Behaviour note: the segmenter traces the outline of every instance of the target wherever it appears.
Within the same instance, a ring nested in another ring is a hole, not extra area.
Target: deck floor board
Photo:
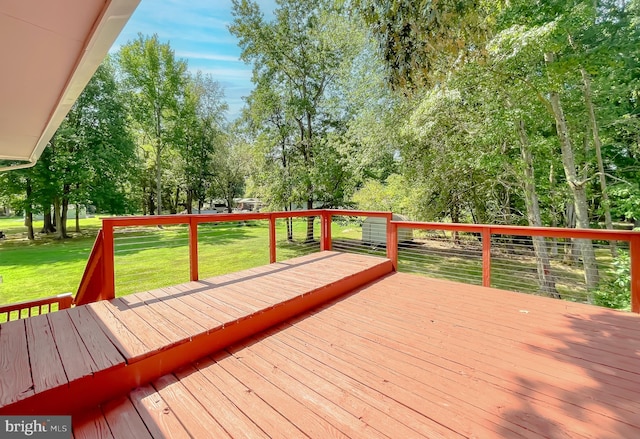
[[[616,339],[615,317],[620,317],[623,327],[640,318],[613,311],[560,302],[465,285],[431,280],[416,276],[395,273],[372,283],[362,289],[238,343],[168,378],[172,385],[182,384],[188,392],[182,394],[181,405],[187,397],[193,410],[200,410],[218,421],[231,437],[254,437],[225,427],[235,422],[234,416],[268,436],[327,437],[331,434],[362,438],[375,437],[583,438],[600,439],[640,436],[640,368],[630,367],[640,351],[640,343],[633,337]],[[611,327],[598,338],[597,325],[603,320]],[[541,318],[542,324],[536,326],[534,316],[545,311],[553,315]],[[491,297],[470,307],[471,297]],[[521,297],[528,303],[512,303]],[[592,358],[599,349],[601,358]]]
[[[30,368],[26,329],[24,320],[18,320],[0,325],[0,404],[4,405],[9,404],[28,397],[34,394],[33,386],[34,386]]]
[[[369,256],[322,253],[246,271],[156,290],[85,307],[48,318],[0,325],[0,345],[16,352],[22,345],[37,358],[63,357],[60,367],[69,375],[82,375],[104,366],[112,368],[114,379],[141,364],[164,371],[98,407],[92,406],[74,417],[74,437],[221,437],[244,438],[290,437],[409,438],[573,438],[606,439],[640,437],[640,316],[600,308],[399,273],[389,274],[295,317],[295,304],[316,293],[320,298],[332,284],[360,276],[379,262]],[[161,363],[189,353],[191,340],[201,354],[189,364],[161,370]],[[220,348],[201,353],[224,332],[242,334]],[[247,336],[240,326],[250,328],[268,313],[267,323]],[[70,356],[86,359],[84,369],[64,365]],[[14,366],[0,350],[0,368],[15,373]],[[10,385],[0,376],[0,400],[6,399]],[[51,383],[60,370],[55,368],[39,381]],[[32,386],[31,377],[23,376],[18,387]],[[82,322],[102,334],[90,337]],[[103,356],[98,352],[105,341],[111,346]],[[286,321],[276,319],[292,311]]]
[[[33,317],[25,320],[29,355],[30,366],[33,379],[35,392],[42,392],[58,386],[66,384],[68,381],[56,343],[53,337],[53,332],[51,328],[46,314]]]

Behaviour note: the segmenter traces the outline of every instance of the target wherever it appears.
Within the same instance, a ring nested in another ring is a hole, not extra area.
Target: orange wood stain
[[[640,437],[640,317],[589,306],[390,272],[389,261],[364,256],[320,253],[291,261],[118,299],[102,306],[92,305],[84,312],[32,322],[0,327],[0,345],[15,350],[30,343],[36,333],[65,346],[55,352],[68,352],[90,361],[82,368],[59,362],[62,368],[81,375],[103,363],[110,368],[1,407],[0,413],[36,407],[54,409],[53,400],[74,410],[74,437],[243,437],[459,438],[603,438]],[[84,320],[102,329],[104,338],[89,338],[85,351],[77,342],[86,338],[79,325]],[[105,339],[130,361],[118,364],[118,355],[99,356],[96,352]],[[72,395],[90,393],[92,388],[96,396],[73,403]],[[56,355],[40,341],[42,358]],[[11,371],[13,366],[1,356],[0,367]],[[71,332],[58,340],[57,334],[65,328]],[[3,393],[10,388],[0,376]],[[53,370],[43,381],[53,383]]]

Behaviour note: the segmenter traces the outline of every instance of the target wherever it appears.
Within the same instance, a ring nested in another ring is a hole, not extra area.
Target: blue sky
[[[240,49],[237,45],[237,39],[227,31],[227,26],[232,22],[231,7],[231,0],[142,0],[140,4],[114,44],[112,52],[117,51],[120,46],[135,38],[139,32],[146,35],[157,34],[161,42],[169,42],[178,57],[186,59],[190,70],[211,74],[224,88],[225,98],[229,106],[228,119],[232,120],[238,116],[243,105],[242,97],[247,96],[253,88],[251,81],[251,66],[239,60]],[[275,0],[257,0],[267,18],[275,8]]]

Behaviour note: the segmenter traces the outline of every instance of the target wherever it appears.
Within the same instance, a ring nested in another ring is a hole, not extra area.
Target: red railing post
[[[398,226],[392,220],[392,216],[387,218],[387,258],[391,260],[393,269],[396,272],[398,268]]]
[[[269,214],[269,245],[270,259],[270,263],[276,263],[276,219],[273,214]]]
[[[635,313],[640,313],[640,236],[633,236],[630,242],[630,267],[631,283],[630,287],[631,303],[631,310]]]
[[[199,271],[198,248],[198,223],[193,215],[189,215],[189,249],[190,271],[190,281],[199,281]]]
[[[115,284],[114,261],[114,232],[113,225],[107,220],[103,218],[103,240],[104,238],[103,247],[103,280],[104,284],[103,289],[103,293],[101,299],[106,300],[115,298]]]
[[[332,248],[331,228],[332,216],[333,216],[331,212],[325,210],[321,212],[321,251],[330,251]]]
[[[488,226],[482,229],[482,244],[483,248],[482,259],[482,285],[485,287],[491,287],[491,230]]]

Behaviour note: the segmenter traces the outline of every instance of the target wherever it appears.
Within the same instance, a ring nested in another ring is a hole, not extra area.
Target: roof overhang
[[[0,4],[0,58],[2,65],[0,72],[0,160],[9,160],[23,163],[8,169],[33,166],[68,112],[108,52],[117,37],[141,0],[3,0]]]

